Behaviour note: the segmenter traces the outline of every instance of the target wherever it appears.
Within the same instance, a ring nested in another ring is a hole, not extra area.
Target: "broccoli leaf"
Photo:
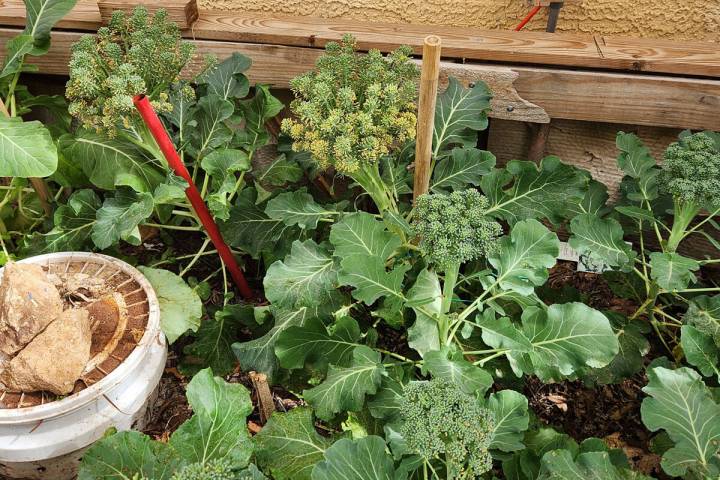
[[[230,56],[214,67],[197,78],[197,84],[207,85],[207,93],[216,95],[226,100],[245,97],[249,91],[249,79],[242,73],[249,69],[252,63],[250,58],[234,51]]]
[[[31,55],[41,55],[47,52],[50,46],[50,33],[53,26],[75,6],[76,0],[24,0],[26,8],[26,26],[23,32],[32,36],[34,45]]]
[[[255,445],[257,462],[264,469],[269,471],[275,480],[310,480],[313,468],[319,462],[323,460],[324,453],[332,444],[332,440],[318,434],[315,430],[312,409],[301,407],[289,411],[285,413],[275,412],[264,427],[253,439]]]
[[[576,205],[582,202],[586,194],[590,174],[573,166],[562,163],[558,157],[550,156],[543,159],[538,166],[535,162],[514,160],[509,162],[505,169],[495,169],[489,174],[484,176],[481,182],[481,189],[490,201],[490,207],[486,213],[508,221],[511,225],[525,219],[547,219],[556,224],[572,215]]]
[[[710,390],[706,387],[698,373],[691,369],[683,367],[673,371],[660,366],[648,369],[649,384],[642,390],[649,396],[643,400],[641,408],[642,420],[651,431],[665,430],[676,445],[663,454],[661,465],[666,473],[672,476],[685,475],[689,470],[704,478],[716,477],[720,471],[717,455],[720,445],[720,424],[717,420],[720,416],[720,406],[714,401]]]
[[[612,208],[607,206],[607,201],[609,198],[608,190],[606,185],[596,180],[590,180],[587,191],[581,202],[576,205],[572,205],[571,215],[588,214],[603,216],[609,212]]]
[[[440,344],[437,318],[441,315],[442,292],[437,274],[433,271],[424,269],[419,274],[414,284],[407,293],[407,305],[413,308],[416,316],[416,321],[408,330],[408,344],[422,356],[431,351],[440,349]]]
[[[625,174],[637,179],[641,178],[656,166],[656,162],[649,150],[635,134],[628,134],[620,131],[617,136],[616,143],[617,147],[621,152],[618,158],[618,165]]]
[[[585,377],[590,378],[601,384],[615,383],[628,378],[640,371],[644,366],[644,358],[651,348],[644,334],[648,332],[649,328],[647,324],[639,320],[630,320],[622,315],[612,312],[604,312],[610,321],[618,341],[619,350],[617,356],[606,367],[590,370]]]
[[[45,177],[54,173],[57,167],[58,161],[57,149],[48,130],[38,121],[24,121],[18,117],[4,117],[0,115],[0,159],[0,177]]]
[[[496,252],[488,256],[488,260],[497,271],[497,283],[503,289],[512,290],[522,295],[529,295],[533,293],[535,287],[544,284],[548,277],[547,269],[555,265],[556,259],[559,254],[559,241],[556,234],[536,220],[530,219],[517,223],[509,235],[501,238]]]
[[[240,102],[240,109],[243,113],[245,121],[245,131],[238,135],[240,142],[246,144],[252,149],[264,145],[268,142],[269,136],[264,126],[266,121],[274,117],[283,110],[284,104],[272,95],[270,92],[269,86],[257,84],[255,87],[255,94],[253,98],[248,100],[244,100]]]
[[[34,48],[32,35],[26,34],[20,34],[10,39],[5,45],[6,55],[2,70],[0,70],[0,79],[15,74],[21,70],[25,56]]]
[[[600,218],[594,214],[580,214],[571,220],[572,235],[569,240],[570,246],[579,253],[589,255],[592,260],[606,264],[612,267],[628,268],[632,266],[635,255],[631,248],[623,239],[624,235],[622,227],[618,221],[612,218]]]
[[[366,395],[372,395],[376,393],[381,381],[384,370],[379,353],[365,346],[358,346],[353,351],[353,359],[350,367],[340,367],[331,365],[326,379],[319,385],[303,392],[305,399],[314,407],[318,417],[324,420],[331,420],[335,414],[346,411],[359,411],[363,406]]]
[[[257,260],[263,251],[272,249],[280,238],[296,238],[295,230],[285,225],[283,221],[269,218],[263,211],[255,205],[256,194],[254,189],[246,188],[239,194],[235,205],[230,210],[230,215],[228,220],[220,224],[223,235],[233,246],[241,248]]]
[[[376,256],[369,257],[361,254],[356,254],[344,258],[341,263],[341,269],[338,277],[340,284],[355,287],[352,293],[353,297],[364,302],[365,304],[370,305],[381,297],[396,298],[403,301],[402,286],[405,274],[411,266],[404,264],[399,265],[387,272],[384,260]]]
[[[301,229],[316,229],[318,224],[321,220],[331,218],[339,213],[336,211],[330,210],[315,202],[312,196],[304,189],[293,191],[285,192],[268,201],[265,212],[270,218],[283,221],[288,226],[298,225]]]
[[[235,109],[232,102],[214,94],[210,94],[200,98],[197,104],[198,108],[194,112],[193,120],[197,123],[197,128],[192,130],[191,136],[192,144],[192,154],[197,159],[201,159],[210,153],[214,149],[228,144],[232,138],[233,132],[225,123],[232,115]]]
[[[554,450],[545,454],[541,460],[542,464],[538,480],[548,480],[557,478],[583,480],[614,480],[621,479],[632,480],[651,479],[627,468],[618,467],[612,463],[611,454],[605,451],[582,453],[573,459],[572,453],[567,450]]]
[[[384,223],[378,220],[371,214],[364,212],[357,212],[343,217],[342,220],[332,226],[330,236],[330,241],[335,247],[334,255],[343,258],[355,255],[374,256],[384,261],[401,245],[402,241],[398,236],[388,231]]]
[[[358,341],[361,335],[357,321],[349,317],[341,317],[334,326],[333,333],[329,333],[323,322],[315,318],[308,319],[302,327],[294,326],[287,329],[281,333],[275,345],[275,352],[281,366],[288,369],[298,369],[303,368],[306,362],[315,362],[320,361],[340,365],[346,365],[352,357],[353,349],[360,345]]]
[[[317,464],[312,472],[312,480],[404,480],[404,476],[396,476],[393,459],[386,451],[385,441],[380,437],[370,435],[359,439],[340,439],[324,452],[324,460]]]
[[[716,345],[720,346],[720,294],[713,297],[702,295],[694,298],[690,300],[689,307],[683,319],[687,323],[693,326],[701,332],[712,337]]]
[[[696,281],[696,277],[692,272],[699,270],[700,265],[696,260],[684,257],[675,253],[668,253],[654,252],[650,254],[651,278],[663,289],[669,291],[681,290],[687,288],[689,284]]]
[[[307,308],[303,307],[289,311],[273,310],[273,315],[275,319],[274,326],[266,333],[262,336],[247,342],[235,343],[232,346],[234,352],[239,361],[240,365],[244,371],[254,370],[266,374],[271,383],[278,368],[278,361],[275,354],[275,345],[281,333],[285,330],[293,326],[299,326],[303,325],[309,314]]]
[[[385,376],[382,380],[381,386],[377,393],[368,402],[368,408],[372,416],[390,422],[400,417],[402,410],[402,401],[404,390],[403,385],[397,380],[389,376]]]
[[[423,370],[431,373],[434,378],[441,378],[448,382],[453,383],[465,393],[474,395],[483,396],[493,383],[493,379],[491,375],[480,367],[474,365],[463,358],[462,354],[454,355],[450,352],[446,350],[438,350],[425,353],[424,357]]]
[[[253,172],[254,177],[258,183],[264,186],[273,186],[278,187],[290,183],[296,182],[301,179],[303,175],[303,171],[300,165],[296,162],[288,160],[285,154],[280,154],[273,161],[266,165],[260,165]]]
[[[169,480],[175,470],[179,469],[184,463],[167,444],[155,441],[148,436],[136,431],[126,431],[115,433],[100,440],[91,446],[83,455],[78,480],[94,480],[102,478],[108,480],[125,480],[129,478],[134,478],[160,480]]]
[[[718,364],[720,357],[720,350],[711,337],[705,334],[694,327],[689,325],[683,325],[681,328],[681,344],[687,361],[698,369],[704,376],[708,377],[714,375],[720,376],[720,371],[718,368]]]
[[[170,271],[140,266],[139,269],[151,284],[158,298],[161,316],[161,327],[169,343],[173,342],[188,330],[197,331],[202,315],[202,302],[195,290],[189,287],[182,278]]]
[[[525,396],[518,392],[511,390],[503,390],[491,394],[487,402],[486,408],[491,411],[494,415],[495,420],[493,434],[493,438],[490,444],[490,449],[497,449],[505,452],[509,452],[523,449],[525,446],[522,442],[525,432],[528,428],[529,422],[528,400]]]
[[[212,178],[213,190],[207,197],[208,206],[214,216],[223,220],[227,220],[229,216],[230,205],[228,201],[228,196],[234,193],[238,187],[235,173],[250,170],[250,162],[247,154],[241,150],[229,149],[219,149],[211,152],[202,159],[201,166]]]
[[[484,130],[488,124],[488,115],[491,109],[490,101],[492,97],[492,93],[484,82],[478,82],[471,88],[464,88],[458,79],[449,76],[447,89],[443,93],[438,95],[435,112],[433,140],[433,155],[436,159],[442,150],[451,145],[457,145],[469,147],[474,147],[477,142],[477,131]]]
[[[323,246],[316,244],[313,240],[299,241],[293,242],[290,254],[282,261],[277,261],[268,268],[263,282],[266,297],[273,305],[285,309],[292,309],[300,307],[307,307],[316,309],[325,313],[329,313],[341,303],[342,295],[336,290],[338,279],[338,272],[337,263]]]
[[[430,191],[444,193],[455,190],[460,190],[472,186],[479,186],[483,176],[489,174],[496,164],[496,158],[492,153],[474,148],[454,148],[448,157],[438,161],[433,172],[432,182],[430,186]]]
[[[139,245],[140,237],[138,225],[152,215],[154,206],[152,194],[145,192],[137,192],[128,188],[117,189],[114,197],[106,198],[101,208],[97,210],[96,221],[92,229],[92,239],[96,246],[101,249],[108,248],[122,239],[134,245]]]
[[[165,179],[165,174],[159,165],[155,165],[153,160],[149,159],[140,148],[127,141],[119,139],[112,139],[83,129],[74,137],[67,135],[60,138],[59,145],[65,156],[78,162],[85,174],[94,185],[105,190],[112,190],[121,186],[128,186],[139,192],[146,192],[151,191]]]

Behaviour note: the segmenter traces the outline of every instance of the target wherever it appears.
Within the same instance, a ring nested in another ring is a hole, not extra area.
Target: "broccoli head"
[[[442,379],[437,378],[429,381],[414,381],[405,386],[401,407],[404,422],[401,431],[410,449],[427,460],[438,458],[444,455],[448,468],[450,479],[461,478],[478,478],[492,468],[492,459],[488,451],[492,438],[494,427],[494,419],[491,412],[481,407],[476,398],[461,391],[457,386]]]
[[[232,468],[227,461],[215,459],[204,463],[196,463],[190,464],[184,467],[178,472],[177,471],[170,480],[235,480],[239,478],[236,469]]]
[[[413,225],[414,233],[421,238],[420,248],[425,256],[442,269],[452,265],[458,265],[485,256],[493,251],[497,244],[497,239],[502,233],[502,227],[493,219],[485,214],[489,204],[487,198],[474,189],[453,192],[448,195],[440,194],[424,194],[417,199]]]
[[[410,60],[411,49],[403,46],[385,57],[377,50],[372,50],[366,55],[356,54],[354,37],[346,34],[341,43],[332,42],[327,45],[325,55],[318,60],[315,70],[295,78],[290,85],[297,98],[290,105],[296,118],[284,119],[282,130],[293,138],[293,150],[310,152],[315,160],[323,169],[333,165],[340,174],[352,175],[365,164],[377,162],[380,157],[389,153],[391,147],[414,137],[416,124],[415,108],[417,68]]]
[[[667,149],[665,153],[663,167],[663,185],[667,192],[682,202],[703,207],[720,207],[720,150],[713,139],[705,133],[697,133],[682,138]]]
[[[167,20],[167,11],[159,10],[151,17],[143,6],[137,6],[130,15],[120,11],[114,12],[107,27],[101,27],[95,36],[85,35],[73,46],[70,64],[70,78],[66,87],[66,96],[70,101],[69,112],[81,121],[84,127],[107,133],[112,136],[118,126],[129,127],[134,110],[133,97],[139,94],[147,94],[156,110],[166,112],[172,109],[166,91],[170,85],[178,80],[181,71],[191,59],[194,49],[192,44],[182,41],[179,26]]]

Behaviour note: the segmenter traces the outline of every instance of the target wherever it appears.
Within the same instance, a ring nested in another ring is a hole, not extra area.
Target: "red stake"
[[[186,190],[186,194],[192,206],[231,275],[242,296],[247,300],[253,299],[253,294],[231,251],[225,242],[218,228],[206,206],[186,167],[180,158],[168,134],[145,94],[134,97],[133,102],[169,164],[175,173],[185,179],[189,185]]]
[[[535,6],[529,13],[521,22],[515,29],[515,31],[519,31],[523,29],[537,13],[541,10],[542,6]]]

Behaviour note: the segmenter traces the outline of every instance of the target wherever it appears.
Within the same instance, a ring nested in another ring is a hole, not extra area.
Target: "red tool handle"
[[[225,242],[218,228],[206,206],[186,167],[180,158],[168,134],[149,101],[145,95],[137,95],[133,100],[134,104],[172,169],[178,175],[185,179],[189,185],[185,192],[192,206],[231,275],[242,296],[247,300],[252,298],[253,294],[231,251]]]

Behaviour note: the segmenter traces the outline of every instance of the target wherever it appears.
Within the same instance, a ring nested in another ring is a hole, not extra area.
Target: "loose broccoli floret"
[[[156,110],[166,112],[172,109],[166,92],[169,86],[178,80],[181,71],[192,57],[194,49],[192,44],[182,41],[178,26],[167,20],[167,11],[160,10],[151,18],[144,6],[137,6],[129,16],[122,11],[114,12],[108,26],[99,28],[96,36],[85,35],[73,46],[70,64],[70,77],[66,89],[66,95],[70,101],[69,110],[72,115],[80,120],[84,126],[114,136],[117,126],[129,127],[135,113],[132,100],[135,95],[147,94]]]
[[[296,117],[284,119],[282,130],[293,139],[293,150],[309,152],[322,169],[333,166],[338,173],[351,177],[369,193],[381,211],[392,207],[393,201],[383,189],[378,170],[379,159],[407,140],[414,138],[416,125],[415,102],[417,91],[415,81],[418,76],[418,68],[410,60],[411,48],[401,47],[385,57],[377,50],[372,50],[366,55],[356,53],[355,39],[350,35],[345,35],[341,43],[332,42],[327,45],[325,54],[317,61],[316,69],[292,80],[291,87],[297,98],[290,105]]]
[[[445,269],[453,265],[458,265],[485,256],[493,251],[497,244],[497,239],[502,233],[502,227],[493,219],[485,214],[489,204],[488,199],[473,188],[462,191],[456,191],[448,195],[440,194],[428,194],[420,196],[417,200],[413,226],[415,234],[421,238],[420,248],[425,256],[438,267]]]
[[[708,135],[703,132],[683,137],[666,150],[662,167],[661,185],[664,190],[673,196],[674,204],[674,218],[672,231],[667,243],[667,251],[674,252],[682,239],[685,237],[687,229],[695,216],[704,208],[715,210],[720,207],[720,150],[714,140]]]
[[[401,409],[404,422],[401,431],[410,450],[418,454],[428,461],[434,459],[443,457],[448,467],[448,479],[477,478],[492,468],[492,459],[488,451],[494,428],[494,421],[491,412],[479,406],[477,399],[461,391],[457,386],[442,379],[433,379],[429,381],[415,381],[406,385],[401,403]]]
[[[236,469],[232,468],[227,461],[216,459],[203,463],[194,463],[186,466],[174,474],[171,480],[235,480],[239,477]]]

